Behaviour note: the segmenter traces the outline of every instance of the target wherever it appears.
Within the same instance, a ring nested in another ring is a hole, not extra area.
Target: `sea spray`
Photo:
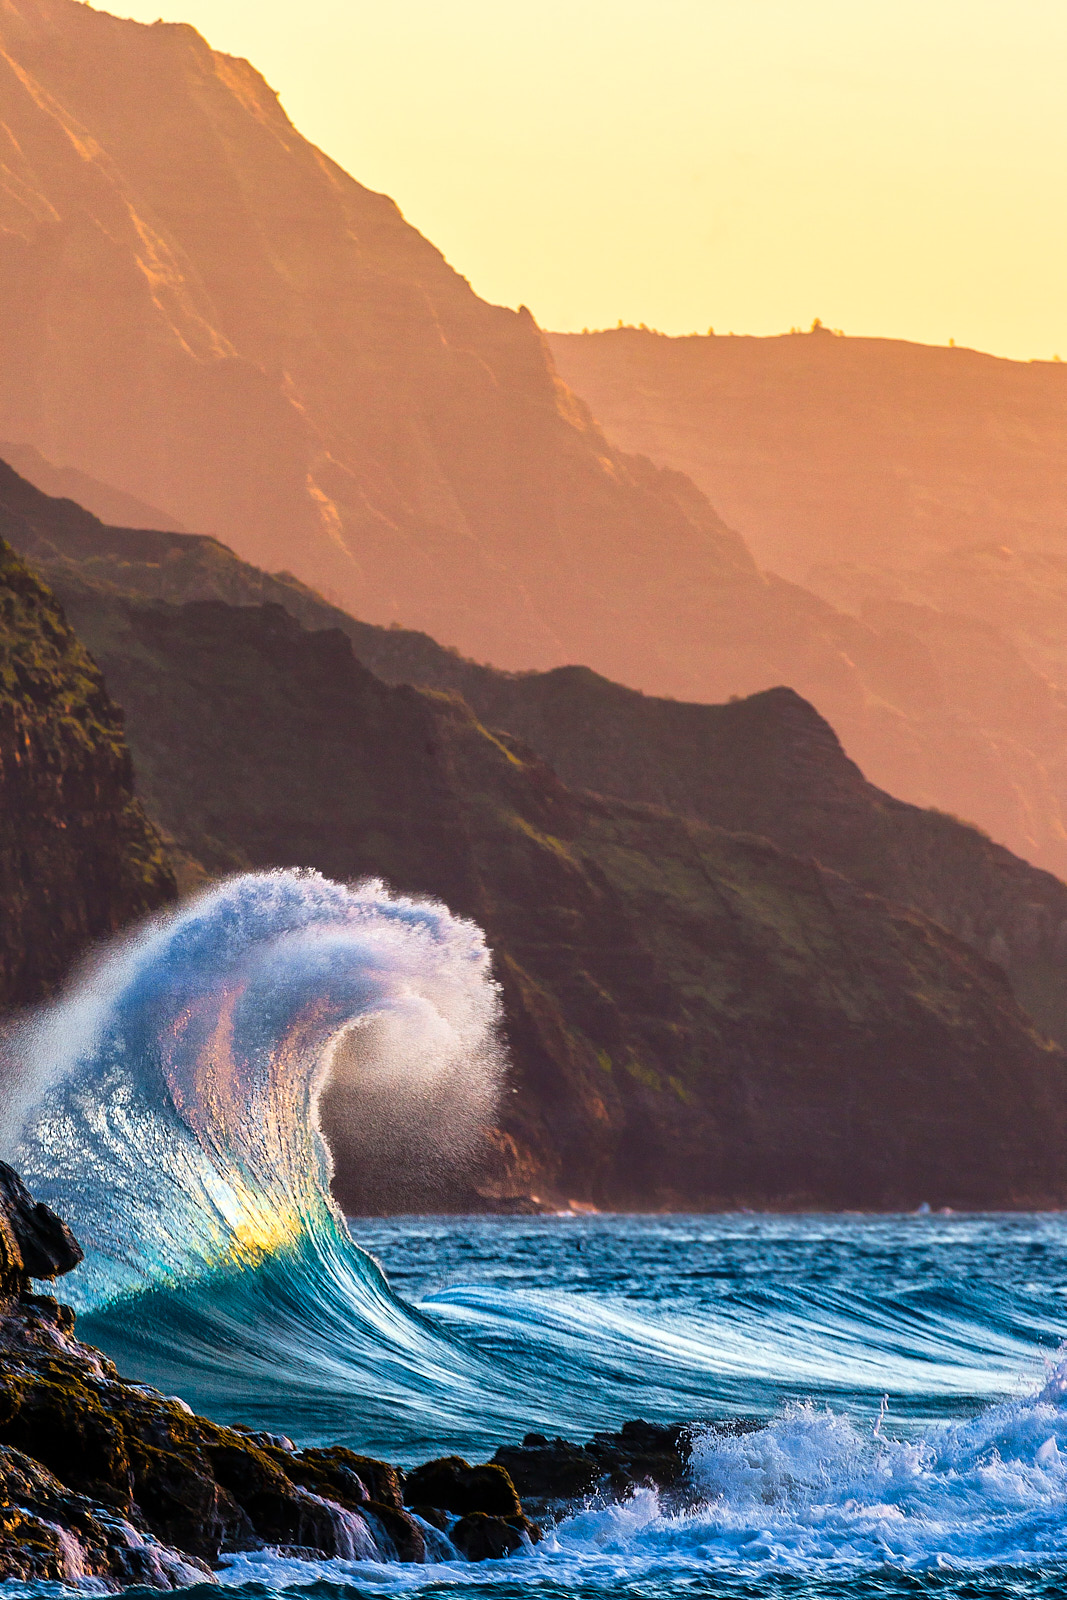
[[[558,1529],[559,1552],[623,1553],[641,1562],[681,1555],[697,1561],[705,1570],[767,1575],[774,1571],[826,1576],[895,1567],[907,1571],[1026,1564],[1039,1557],[1067,1561],[1067,1408],[1063,1406],[1064,1370],[1052,1382],[1027,1399],[994,1405],[968,1421],[931,1427],[920,1439],[894,1440],[827,1408],[808,1403],[794,1405],[768,1426],[735,1436],[713,1428],[696,1430],[685,1507],[664,1505],[653,1491],[641,1491],[626,1505],[582,1508]]]
[[[99,956],[71,991],[24,1030],[20,1040],[20,1116],[9,1154],[40,1196],[69,1221],[86,1249],[86,1262],[63,1283],[85,1337],[100,1345],[128,1374],[183,1396],[206,1415],[291,1434],[303,1442],[344,1442],[406,1460],[451,1446],[474,1451],[538,1428],[607,1426],[648,1405],[700,1415],[709,1409],[716,1346],[630,1317],[569,1326],[548,1295],[501,1306],[488,1349],[456,1304],[439,1315],[407,1305],[393,1293],[374,1260],[356,1244],[330,1195],[330,1155],[319,1130],[320,1097],[340,1076],[357,1096],[364,1079],[452,1150],[472,1140],[492,1115],[504,1067],[498,1031],[500,1002],[482,932],[438,903],[393,895],[379,882],[343,887],[310,872],[245,875],[217,886]],[[660,1388],[648,1381],[650,1363],[667,1376]]]
[[[326,1082],[351,1090],[354,1115],[361,1079],[389,1098],[397,1116],[426,1121],[427,1101],[442,1113],[441,1134],[452,1151],[470,1144],[492,1116],[502,1074],[498,995],[481,931],[437,903],[392,895],[375,880],[347,889],[310,872],[275,872],[232,879],[119,945],[111,959],[98,961],[61,1001],[27,1026],[18,1042],[21,1126],[8,1132],[12,1159],[84,1240],[88,1261],[70,1287],[78,1309],[101,1308],[127,1292],[187,1285],[199,1275],[238,1261],[255,1263],[314,1229],[329,1231],[339,1220],[329,1197],[330,1155],[318,1131],[318,1103]]]
[[[498,1282],[475,1284],[439,1259],[441,1288],[414,1306],[395,1295],[373,1258],[355,1242],[329,1194],[330,1156],[318,1130],[318,1108],[332,1073],[357,1091],[365,1078],[450,1144],[474,1134],[490,1116],[500,1082],[499,999],[482,933],[438,904],[391,895],[381,884],[340,887],[312,873],[253,874],[216,887],[102,954],[68,993],[23,1031],[21,1091],[8,1148],[39,1194],[69,1219],[87,1246],[87,1263],[63,1283],[79,1309],[81,1334],[104,1348],[129,1375],[182,1395],[200,1411],[314,1442],[340,1441],[405,1462],[453,1448],[476,1457],[535,1428],[580,1438],[639,1414],[671,1420],[762,1413],[816,1392],[871,1419],[889,1389],[895,1429],[928,1417],[1009,1390],[1045,1331],[988,1291],[981,1302],[893,1291],[879,1274],[851,1287],[822,1283],[834,1220],[814,1220],[813,1271],[768,1281],[769,1239],[787,1220],[517,1220],[545,1245],[538,1269],[525,1285],[512,1252]],[[686,1267],[676,1293],[657,1295],[655,1260],[608,1272],[596,1294],[567,1292],[567,1262],[577,1262],[572,1288],[589,1283],[597,1229],[636,1243],[651,1226],[680,1229],[670,1260]],[[699,1267],[700,1232],[717,1228],[743,1236],[759,1263],[750,1288],[715,1295],[695,1313],[692,1284],[722,1272],[721,1256]],[[915,1219],[897,1225],[926,1240],[947,1224]]]

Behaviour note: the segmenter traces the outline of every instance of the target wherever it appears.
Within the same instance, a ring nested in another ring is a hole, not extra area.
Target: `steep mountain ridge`
[[[983,720],[972,708],[988,667],[967,704],[953,699],[952,650],[893,622],[875,625],[780,577],[765,575],[690,479],[615,448],[556,371],[548,345],[527,312],[486,305],[384,196],[367,191],[298,135],[269,87],[248,63],[212,50],[189,26],[127,22],[72,0],[2,0],[0,21],[0,436],[26,441],[48,458],[222,540],[267,569],[287,568],[369,622],[400,622],[504,669],[546,668],[579,663],[645,692],[710,702],[787,683],[819,707],[871,775],[896,794],[974,818],[1007,846],[1067,875],[1067,805],[1047,753],[1067,728],[1064,700],[1029,671],[1036,716]]]
[[[210,538],[105,527],[78,506],[42,495],[0,462],[0,529],[57,586],[95,652],[107,654],[109,609],[90,598],[134,596],[171,601],[218,600],[235,605],[277,604],[310,630],[338,629],[350,639],[357,658],[388,684],[410,683],[461,694],[484,725],[506,730],[535,750],[569,786],[650,804],[726,829],[763,835],[791,854],[814,857],[874,893],[920,911],[1005,968],[1020,999],[1045,1032],[1067,1043],[1067,887],[955,819],[899,801],[865,780],[823,718],[793,692],[783,688],[719,706],[656,699],[607,681],[584,667],[510,675],[469,661],[422,634],[358,622],[286,574],[264,574]]]
[[[326,585],[374,621],[405,620],[508,665],[544,664],[589,653],[614,619],[649,673],[669,673],[676,646],[649,631],[648,613],[700,618],[702,587],[759,583],[750,556],[688,483],[615,453],[558,378],[530,315],[484,304],[386,197],[363,188],[300,137],[251,65],[213,51],[189,26],[127,22],[69,0],[6,0],[0,12],[0,70],[6,139],[0,165],[0,431],[165,510],[185,525],[221,535],[244,555]]]
[[[1067,1057],[1036,1035],[999,970],[939,927],[761,839],[729,833],[655,808],[572,791],[520,741],[486,729],[457,696],[382,683],[357,661],[342,631],[307,632],[279,606],[142,602],[87,588],[70,605],[127,711],[129,735],[147,804],[188,856],[218,871],[279,865],[313,866],[340,881],[379,873],[400,889],[434,893],[485,928],[504,993],[514,1094],[505,1096],[484,1194],[576,1198],[610,1206],[907,1205],[932,1194],[946,1204],[1047,1203],[1067,1188]],[[323,1116],[337,1160],[337,1191],[350,1208],[436,1203],[424,1161],[405,1161],[410,1122],[357,1082],[328,1096]]]

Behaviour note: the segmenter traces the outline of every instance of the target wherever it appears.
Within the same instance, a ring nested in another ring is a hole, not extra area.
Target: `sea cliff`
[[[176,885],[159,837],[138,801],[121,715],[107,694],[100,671],[73,633],[52,593],[0,538],[0,1004],[3,1009],[35,1003],[53,990],[88,947],[173,899]]]

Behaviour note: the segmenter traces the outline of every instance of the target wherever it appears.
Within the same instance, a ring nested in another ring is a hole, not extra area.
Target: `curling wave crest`
[[[735,1436],[696,1423],[692,1478],[680,1500],[661,1500],[649,1489],[622,1506],[591,1502],[561,1521],[546,1544],[520,1558],[523,1586],[562,1592],[666,1592],[711,1581],[742,1594],[752,1574],[1022,1569],[1060,1573],[1067,1554],[1067,1381],[1059,1371],[1034,1385],[1043,1350],[1058,1341],[1067,1273],[1067,1230],[1053,1219],[939,1224],[936,1219],[515,1219],[425,1222],[438,1281],[412,1281],[406,1301],[354,1239],[330,1195],[330,1156],[318,1128],[318,1103],[331,1078],[370,1076],[400,1108],[439,1123],[449,1147],[462,1147],[492,1115],[503,1080],[499,997],[481,931],[435,903],[393,895],[379,882],[343,888],[309,872],[248,875],[215,887],[110,951],[18,1038],[22,1079],[7,1108],[6,1151],[84,1241],[88,1259],[64,1284],[87,1336],[134,1376],[183,1395],[200,1411],[314,1441],[339,1440],[403,1461],[455,1448],[475,1457],[534,1428],[579,1437],[632,1416],[693,1419],[763,1414],[766,1424]],[[262,1555],[234,1560],[226,1581],[276,1589],[309,1582],[319,1569]],[[433,1568],[373,1574],[363,1564],[362,1590],[433,1583]],[[972,1237],[972,1254],[948,1287],[935,1255]],[[983,1239],[1015,1267],[981,1275]],[[882,1392],[892,1392],[891,1428],[876,1421]],[[388,1225],[363,1224],[363,1237],[386,1241]],[[320,1574],[345,1587],[344,1562]],[[504,1582],[483,1571],[478,1587]]]

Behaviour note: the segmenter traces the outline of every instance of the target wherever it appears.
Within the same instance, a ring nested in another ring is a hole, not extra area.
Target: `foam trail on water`
[[[797,1404],[768,1427],[733,1438],[711,1429],[695,1438],[688,1505],[674,1512],[649,1490],[625,1506],[583,1509],[560,1528],[555,1549],[559,1558],[625,1554],[634,1565],[680,1560],[708,1570],[765,1578],[773,1571],[828,1575],[892,1569],[911,1571],[1026,1566],[1039,1559],[1061,1570],[1067,1555],[1067,1368],[1061,1366],[1042,1389],[1024,1400],[993,1405],[971,1420],[929,1428],[922,1437],[902,1442],[813,1404]]]

